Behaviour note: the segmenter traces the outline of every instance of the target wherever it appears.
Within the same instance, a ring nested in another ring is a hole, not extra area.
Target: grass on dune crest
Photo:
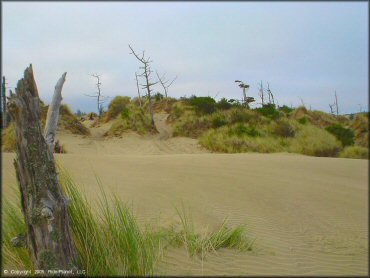
[[[79,189],[67,172],[58,166],[60,182],[65,194],[70,200],[68,210],[72,235],[78,255],[78,263],[81,269],[85,269],[88,276],[103,276],[126,275],[134,276],[153,275],[156,263],[161,260],[167,246],[179,247],[184,246],[191,256],[201,254],[203,258],[209,251],[215,251],[220,248],[235,248],[241,250],[251,250],[253,243],[249,240],[244,224],[231,229],[225,220],[217,231],[200,234],[195,232],[192,219],[183,207],[182,210],[176,209],[181,223],[179,227],[172,226],[165,228],[152,227],[145,229],[140,228],[130,208],[126,205],[115,195],[108,196],[104,191],[103,186],[97,178],[101,190],[100,198],[97,205],[93,205]],[[20,206],[19,193],[16,191],[18,198],[11,198],[16,202],[11,202],[3,198],[3,215],[2,235],[3,247],[2,252],[3,260],[2,269],[12,267],[16,269],[33,269],[26,247],[15,247],[10,243],[13,237],[26,232],[26,228]]]

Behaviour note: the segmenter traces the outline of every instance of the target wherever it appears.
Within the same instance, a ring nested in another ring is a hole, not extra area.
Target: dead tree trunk
[[[141,109],[142,106],[142,102],[140,92],[138,78],[136,71],[135,74],[137,88],[138,94],[139,105]]]
[[[21,197],[21,205],[27,229],[26,241],[30,256],[36,269],[69,269],[76,266],[76,252],[71,235],[67,210],[68,201],[63,195],[58,179],[55,164],[41,130],[39,99],[38,92],[33,74],[32,65],[24,71],[24,78],[18,81],[16,92],[10,99],[8,105],[8,110],[14,123],[16,140],[16,157],[14,164]]]
[[[51,104],[50,104],[47,115],[44,133],[45,140],[49,148],[49,152],[53,154],[54,146],[54,141],[56,133],[57,126],[59,115],[59,110],[61,103],[62,99],[62,95],[61,92],[65,81],[66,73],[64,73],[60,79],[58,81],[55,87],[55,89]]]

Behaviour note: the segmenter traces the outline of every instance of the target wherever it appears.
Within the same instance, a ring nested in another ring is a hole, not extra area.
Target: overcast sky
[[[343,2],[326,3],[282,2],[278,3],[230,2],[146,2],[142,3],[132,2],[63,2],[3,2],[2,29],[2,69],[10,87],[14,87],[29,63],[33,65],[40,98],[49,104],[56,82],[63,72],[67,71],[67,80],[63,89],[64,101],[74,110],[91,111],[96,110],[94,100],[83,95],[95,93],[95,81],[89,74],[100,73],[103,93],[108,96],[123,95],[136,96],[135,72],[140,65],[128,49],[129,42],[138,52],[144,49],[153,61],[152,68],[161,74],[167,73],[168,79],[179,75],[169,91],[169,95],[175,97],[195,95],[240,98],[242,93],[233,81],[239,79],[250,85],[249,94],[257,98],[258,83],[268,81],[278,103],[295,106],[300,104],[300,97],[313,108],[329,112],[328,104],[334,102],[334,90],[338,93],[340,113],[353,112],[368,109],[368,2],[347,3]],[[162,92],[161,87],[156,85],[155,90]]]

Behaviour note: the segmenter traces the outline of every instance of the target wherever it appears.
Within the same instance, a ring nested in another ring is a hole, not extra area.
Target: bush
[[[239,123],[234,127],[229,129],[229,135],[231,135],[231,136],[235,134],[236,135],[239,137],[241,137],[245,135],[252,137],[256,137],[261,135],[260,134],[258,131],[254,126],[250,127],[245,125],[241,123]]]
[[[308,120],[305,116],[299,119],[298,120],[299,123],[304,125],[305,124],[309,121]]]
[[[339,157],[344,158],[364,159],[369,159],[369,149],[364,147],[356,146],[348,146],[344,148],[340,154]]]
[[[337,156],[341,148],[341,143],[331,134],[325,130],[319,128],[312,125],[305,125],[300,128],[295,137],[296,138],[290,138],[288,150],[291,152],[304,154],[306,155],[324,157],[332,157]]]
[[[279,152],[284,150],[283,146],[280,140],[271,137],[267,137],[249,136],[248,133],[253,132],[253,128],[247,129],[249,128],[244,129],[239,127],[242,132],[239,135],[230,131],[230,129],[226,127],[222,127],[216,130],[210,130],[206,132],[200,137],[199,142],[202,146],[212,151],[229,153],[252,152],[268,153],[275,152]]]
[[[227,124],[227,120],[224,114],[218,113],[217,114],[213,114],[212,121],[212,127],[214,128],[218,128],[222,126]]]
[[[164,97],[164,95],[158,92],[155,94],[153,95],[155,96],[153,96],[155,100],[155,101],[159,101],[163,99]]]
[[[105,122],[107,122],[117,117],[121,112],[130,102],[130,97],[125,96],[116,96],[110,103],[108,107],[108,110],[105,116],[104,121]]]
[[[288,105],[284,105],[280,107],[279,106],[278,110],[283,112],[288,115],[292,112],[294,111],[294,109],[287,106]]]
[[[335,124],[327,127],[325,129],[332,134],[340,141],[341,141],[342,145],[345,146],[353,145],[354,143],[354,133],[351,129],[345,128],[339,124]]]
[[[225,98],[223,98],[216,104],[218,105],[216,105],[218,109],[223,110],[227,110],[231,108],[232,108],[233,105]]]
[[[263,105],[263,107],[259,108],[257,108],[254,110],[266,117],[273,120],[277,119],[282,116],[281,114],[276,108],[274,104],[265,104],[267,105]]]
[[[294,137],[296,132],[295,128],[289,120],[285,119],[281,119],[276,121],[273,127],[273,134],[278,136],[287,138],[288,137]]]
[[[143,110],[138,107],[134,104],[128,104],[120,113],[121,116],[116,118],[113,122],[111,126],[106,135],[111,136],[121,136],[125,131],[130,130],[135,131],[140,134],[144,134],[152,130],[151,120],[147,114],[145,114]]]
[[[84,126],[71,111],[67,105],[64,104],[60,106],[60,110],[59,111],[60,115],[58,125],[66,129],[67,130],[71,131],[72,134],[89,135],[90,133],[89,129]]]
[[[191,105],[195,108],[195,112],[198,114],[202,115],[206,114],[210,114],[214,112],[216,108],[216,103],[214,99],[210,97],[200,97],[192,96],[194,97],[190,98],[190,105]]]

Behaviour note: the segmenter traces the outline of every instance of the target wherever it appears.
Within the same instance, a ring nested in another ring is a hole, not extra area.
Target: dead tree
[[[338,116],[339,115],[338,102],[336,91],[335,92],[335,104],[334,102],[336,109],[336,115]]]
[[[27,229],[27,233],[25,239],[28,250],[35,269],[70,269],[76,267],[76,253],[69,226],[69,219],[67,211],[68,200],[64,197],[59,183],[53,156],[42,134],[40,116],[40,102],[31,64],[24,72],[24,77],[18,81],[15,94],[10,98],[7,107],[15,126],[16,148],[16,157],[14,161],[18,186],[20,190],[22,210]],[[54,122],[49,118],[50,129]],[[49,117],[56,116],[51,112]]]
[[[269,98],[269,104],[271,104],[275,105],[275,102],[274,97],[271,91],[269,86],[269,82],[267,82],[268,86],[266,91],[267,91]]]
[[[168,95],[168,90],[169,88],[177,78],[177,76],[171,81],[165,79],[165,73],[161,78],[159,75],[157,71],[156,70],[156,74],[158,79],[164,90],[165,96],[167,99]]]
[[[137,87],[138,97],[139,102],[139,106],[142,107],[142,102],[141,98],[139,85],[137,72],[135,72],[136,83]]]
[[[44,137],[47,144],[49,148],[49,151],[52,153],[54,149],[54,143],[56,132],[59,115],[59,110],[61,103],[62,99],[62,95],[61,93],[65,80],[66,74],[68,73],[64,73],[60,79],[58,81],[55,87],[54,94],[51,102],[48,109],[45,127],[44,132]]]
[[[334,106],[336,105],[332,104],[329,104],[330,109],[330,113],[333,114],[334,114]]]
[[[138,76],[140,76],[144,77],[145,81],[145,85],[141,84],[142,88],[147,90],[147,95],[149,103],[149,110],[151,117],[152,130],[155,131],[156,129],[154,119],[154,111],[151,97],[152,87],[153,86],[159,82],[151,82],[151,77],[152,71],[150,67],[150,63],[151,63],[150,57],[146,58],[145,57],[145,53],[143,50],[141,57],[136,53],[130,45],[129,46],[131,52],[130,54],[134,55],[137,60],[143,65],[139,68],[143,70],[143,72]]]
[[[260,85],[259,90],[259,95],[261,99],[262,107],[264,104],[264,91],[262,81],[261,81],[259,85]]]
[[[97,79],[97,84],[96,82],[97,89],[97,93],[96,91],[95,95],[84,94],[89,97],[96,98],[97,100],[97,106],[99,118],[101,118],[103,110],[103,104],[105,101],[107,97],[102,95],[101,89],[101,85],[100,76],[102,75],[95,74],[91,74],[89,75]]]

